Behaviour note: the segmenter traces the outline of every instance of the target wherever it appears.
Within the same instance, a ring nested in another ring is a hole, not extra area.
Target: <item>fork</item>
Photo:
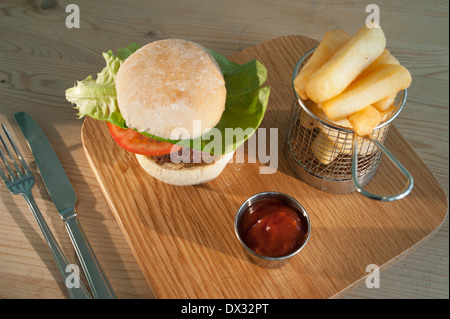
[[[20,194],[26,201],[38,224],[44,236],[46,242],[56,262],[59,272],[63,279],[70,298],[75,299],[91,299],[91,295],[81,281],[75,268],[68,261],[54,237],[43,217],[38,207],[32,194],[32,189],[35,183],[35,179],[32,173],[8,131],[6,127],[2,124],[3,129],[9,142],[19,161],[18,163],[6,143],[0,131],[0,138],[10,162],[0,147],[0,157],[3,163],[3,168],[0,163],[0,175],[9,191],[15,195]]]

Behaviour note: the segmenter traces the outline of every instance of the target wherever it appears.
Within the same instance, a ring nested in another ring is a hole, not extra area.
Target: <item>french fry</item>
[[[344,148],[349,147],[346,143],[347,138],[346,133],[341,133],[341,130],[334,129],[315,121],[314,126],[322,131],[317,134],[321,134],[327,137],[332,144],[326,144],[329,153],[333,144],[340,152]],[[305,102],[309,109],[313,112],[320,118],[335,125],[350,129],[354,129],[350,123],[347,118],[342,119],[338,121],[333,121],[329,119],[323,111],[317,104],[310,100]],[[316,146],[319,141],[322,141],[321,138],[316,141]],[[338,154],[333,154],[335,158]],[[334,158],[329,161],[330,163]]]
[[[305,87],[308,77],[321,67],[325,62],[329,60],[334,53],[346,43],[347,43],[350,37],[347,33],[341,30],[334,30],[326,33],[318,46],[311,57],[305,65],[301,69],[299,73],[296,77],[294,81],[294,87],[298,94],[302,99],[307,100],[308,97],[305,91]]]
[[[303,113],[300,117],[300,124],[305,128],[310,130],[314,129],[315,125],[315,122],[313,118],[309,115],[305,113]]]
[[[391,105],[388,109],[384,111],[380,111],[380,112],[382,115],[382,121],[384,121],[388,119],[392,114],[396,108],[394,105]]]
[[[367,155],[371,154],[377,150],[378,148],[375,143],[371,142],[365,138],[363,137],[358,136],[357,143],[358,141],[358,155]],[[353,143],[352,138],[348,138],[342,143],[336,143],[336,145],[340,150],[342,154],[352,154],[353,152]],[[382,136],[387,128],[387,126],[383,126],[383,127],[379,129],[380,130],[376,132],[378,136]]]
[[[321,163],[325,165],[329,165],[340,154],[346,154],[348,155],[353,153],[353,147],[351,138],[342,138],[344,137],[337,138],[337,135],[329,134],[325,133],[324,131],[320,131],[310,146],[310,150],[314,155]],[[358,137],[358,155],[367,155],[371,154],[377,150],[376,145],[368,140],[362,137]],[[333,136],[336,138],[335,141],[332,140]],[[384,127],[379,130],[387,129]]]
[[[322,126],[321,129],[316,138],[311,144],[310,149],[318,160],[325,165],[329,164],[340,154],[346,154],[348,155],[353,153],[353,147],[352,140],[353,136],[349,136],[350,133],[341,132],[341,131]],[[358,136],[358,155],[367,155],[371,154],[377,150],[376,145],[367,140],[363,137]],[[346,127],[353,129],[350,125],[348,118],[340,121],[341,124],[346,122]],[[379,135],[382,135],[387,126],[380,128]],[[382,114],[385,118],[390,112],[390,110]]]
[[[408,88],[412,80],[410,73],[406,68],[400,65],[387,65],[379,68],[365,77],[353,82],[343,93],[332,99],[325,102],[321,103],[321,108],[330,120],[337,121],[347,117],[380,100],[401,90]]]
[[[370,105],[360,111],[353,114],[348,117],[349,121],[358,135],[363,137],[369,135],[382,120],[382,115],[376,108]]]
[[[338,121],[333,121],[329,119],[320,107],[316,103],[311,100],[309,100],[305,101],[305,103],[310,110],[316,115],[320,118],[333,124],[339,126],[352,129],[352,127],[347,118],[342,119]],[[316,122],[316,127],[320,129],[324,128],[320,125],[321,124]]]
[[[305,112],[301,114],[300,119],[300,124],[307,129],[313,130],[316,126],[316,122],[315,119]],[[304,102],[307,108],[309,109],[314,113],[316,112],[311,109],[315,106],[314,102],[310,100],[305,100]]]
[[[342,93],[358,75],[380,56],[385,49],[386,39],[381,28],[368,28],[364,26],[343,46],[335,52],[331,58],[319,69],[311,75],[306,83],[306,93],[309,98],[317,103],[323,102],[331,99]]]
[[[373,104],[374,107],[381,112],[383,112],[390,108],[393,104],[395,101],[395,97],[396,99],[397,92],[395,93],[390,95],[374,103]]]
[[[385,49],[380,56],[365,69],[362,71],[358,77],[359,78],[363,77],[379,68],[379,67],[387,65],[400,65],[400,62],[392,55],[388,49]]]
[[[323,131],[320,131],[310,146],[310,149],[314,155],[322,164],[327,165],[329,164],[339,155],[340,151],[335,145],[328,137]]]
[[[362,137],[358,137],[358,155],[369,155],[376,151],[377,150],[377,146],[372,142]],[[350,139],[345,143],[345,147],[341,147],[341,152],[342,154],[346,154],[348,155],[353,153],[353,147],[352,140]]]
[[[361,73],[355,81],[367,75],[376,70],[380,67],[387,65],[400,65],[400,62],[392,55],[388,49],[385,49],[381,55],[368,67]],[[379,101],[373,103],[373,106],[379,110],[380,112],[385,111],[394,103],[395,99],[397,93],[395,93],[385,97]]]

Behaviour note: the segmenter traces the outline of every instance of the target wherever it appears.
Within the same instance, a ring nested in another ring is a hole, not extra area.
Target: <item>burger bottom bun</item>
[[[161,165],[156,163],[150,156],[136,154],[136,157],[140,165],[148,174],[165,183],[178,186],[184,186],[195,185],[205,183],[219,176],[229,161],[233,158],[234,151],[224,155],[213,163],[188,167],[182,167],[182,168],[166,164]]]

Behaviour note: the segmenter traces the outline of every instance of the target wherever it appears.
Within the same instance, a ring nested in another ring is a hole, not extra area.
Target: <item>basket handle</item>
[[[353,182],[358,192],[369,198],[382,201],[393,201],[401,199],[408,195],[411,191],[413,187],[414,181],[412,176],[406,169],[393,155],[389,150],[385,148],[381,142],[369,135],[370,136],[363,137],[370,140],[377,145],[377,146],[395,165],[406,177],[408,180],[406,187],[400,192],[396,194],[388,195],[381,195],[372,193],[365,190],[361,187],[358,181],[357,175],[358,159],[358,135],[354,132],[352,145],[353,149],[352,172],[352,176]]]

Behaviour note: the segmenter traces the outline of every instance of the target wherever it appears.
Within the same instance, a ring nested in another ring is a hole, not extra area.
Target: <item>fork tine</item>
[[[27,164],[17,146],[6,127],[3,124],[1,125],[8,139],[22,166],[25,173],[31,173],[31,172]],[[21,171],[18,167],[17,163],[14,159],[13,161],[13,165],[14,164],[19,174],[20,171],[21,173]]]
[[[0,156],[2,160],[4,165],[8,171],[10,176],[13,177],[14,175],[14,173],[11,167],[8,162],[4,153],[0,147]],[[0,135],[0,139],[6,151],[9,155],[11,157],[10,151],[9,150],[3,138],[1,132]],[[1,170],[2,174],[2,178],[6,179],[6,175],[4,174],[3,169]]]
[[[8,179],[5,174],[4,170],[1,166],[0,168],[0,175],[4,181],[5,180]],[[6,167],[6,163],[4,157],[3,151],[0,148],[0,157],[5,165]],[[1,140],[1,136],[0,134],[0,138]]]

